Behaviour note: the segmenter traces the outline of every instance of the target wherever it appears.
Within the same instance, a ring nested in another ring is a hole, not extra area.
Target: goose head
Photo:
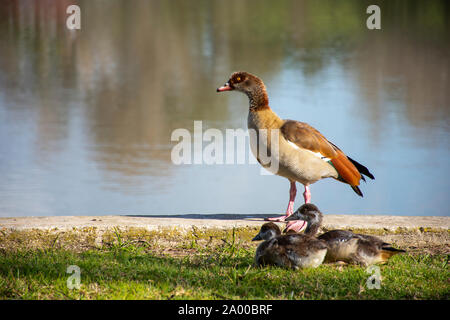
[[[250,108],[267,107],[268,105],[268,97],[265,86],[262,80],[256,76],[247,72],[243,71],[234,72],[226,83],[222,87],[217,88],[217,92],[232,91],[238,91],[243,93],[247,95],[249,99],[250,104]]]

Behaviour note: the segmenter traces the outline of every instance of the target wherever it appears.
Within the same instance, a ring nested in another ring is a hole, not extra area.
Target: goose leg
[[[289,221],[284,231],[286,232],[291,230],[296,232],[298,233],[299,232],[306,227],[306,222],[302,220],[295,220],[293,221]],[[305,202],[306,203],[310,203],[311,199],[311,193],[308,185],[305,185],[305,190],[303,194]]]
[[[288,217],[293,214],[294,210],[294,203],[297,191],[296,187],[295,182],[290,180],[290,193],[289,191],[290,197],[288,206],[286,210],[286,214],[283,216],[275,217],[271,218],[267,218],[264,220],[271,221],[283,221]]]
[[[311,201],[311,193],[308,185],[305,185],[305,190],[303,194],[305,202],[306,203],[304,204],[312,202]]]
[[[286,212],[286,217],[287,217],[293,214],[294,210],[294,202],[296,197],[297,191],[295,181],[290,181],[290,197],[288,205]]]

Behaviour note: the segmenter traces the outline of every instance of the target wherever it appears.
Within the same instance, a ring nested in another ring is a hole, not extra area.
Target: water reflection
[[[335,182],[321,182],[313,186],[316,201],[323,209],[336,213],[409,214],[416,215],[447,214],[449,182],[441,177],[448,177],[450,81],[448,4],[444,1],[381,1],[382,31],[369,31],[365,27],[367,1],[188,1],[78,1],[82,11],[82,30],[70,31],[65,28],[66,8],[72,1],[3,1],[0,10],[0,168],[3,178],[0,184],[0,215],[42,215],[152,213],[266,213],[284,210],[288,186],[282,178],[260,177],[258,166],[173,166],[170,160],[170,133],[177,128],[192,128],[194,120],[204,120],[204,125],[221,129],[246,127],[246,99],[236,95],[216,96],[215,88],[224,82],[232,71],[242,69],[259,74],[267,84],[272,106],[281,116],[309,122],[353,156],[370,167],[377,177],[376,183],[362,187],[367,198],[355,199],[351,191]],[[432,212],[425,211],[424,199],[433,200],[435,207]]]

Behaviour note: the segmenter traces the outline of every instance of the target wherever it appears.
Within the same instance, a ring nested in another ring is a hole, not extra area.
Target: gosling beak
[[[252,240],[252,241],[256,241],[263,240],[260,235],[259,232]]]
[[[228,81],[227,83],[226,83],[222,86],[218,88],[217,87],[217,92],[230,91],[234,90],[233,89],[229,83]]]
[[[295,213],[291,215],[287,217],[286,217],[284,221],[289,221],[300,220],[296,214]]]

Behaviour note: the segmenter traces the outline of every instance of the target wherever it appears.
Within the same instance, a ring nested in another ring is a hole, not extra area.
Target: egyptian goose
[[[318,131],[306,123],[292,120],[282,120],[269,106],[268,95],[263,81],[256,76],[246,72],[235,72],[223,86],[218,88],[216,92],[230,91],[234,90],[239,91],[247,95],[249,100],[248,129],[253,129],[256,134],[250,134],[250,143],[252,151],[259,163],[270,170],[269,166],[261,158],[261,154],[270,155],[272,144],[272,132],[278,133],[278,155],[273,155],[272,160],[278,162],[278,168],[273,173],[287,178],[290,182],[290,197],[285,216],[266,219],[272,221],[283,221],[293,213],[294,203],[297,191],[296,182],[302,183],[305,190],[303,194],[305,203],[309,203],[311,199],[309,185],[321,179],[331,177],[341,182],[349,184],[356,193],[362,197],[362,193],[358,186],[361,179],[365,181],[364,175],[374,180],[374,177],[367,168],[344,154],[338,147],[329,141]],[[305,225],[299,223],[290,227],[296,231],[300,231]],[[257,149],[261,146],[267,150]]]
[[[263,225],[258,233],[251,241],[264,240],[257,248],[255,255],[255,266],[270,265],[296,269],[309,267],[314,268],[318,267],[324,260],[327,250],[327,246],[325,242],[304,234],[291,234],[281,235],[281,230],[274,222],[268,222]]]
[[[328,248],[325,259],[325,263],[341,261],[352,264],[356,264],[366,266],[374,264],[387,262],[389,258],[396,254],[404,252],[404,250],[396,249],[389,244],[378,238],[370,235],[358,234],[345,230],[332,230],[320,235],[318,239],[323,241],[327,244]],[[305,230],[305,234],[311,236],[315,236],[322,222],[323,216],[320,210],[312,203],[302,205],[299,209],[286,219],[286,221],[301,220],[306,221],[307,225]]]

